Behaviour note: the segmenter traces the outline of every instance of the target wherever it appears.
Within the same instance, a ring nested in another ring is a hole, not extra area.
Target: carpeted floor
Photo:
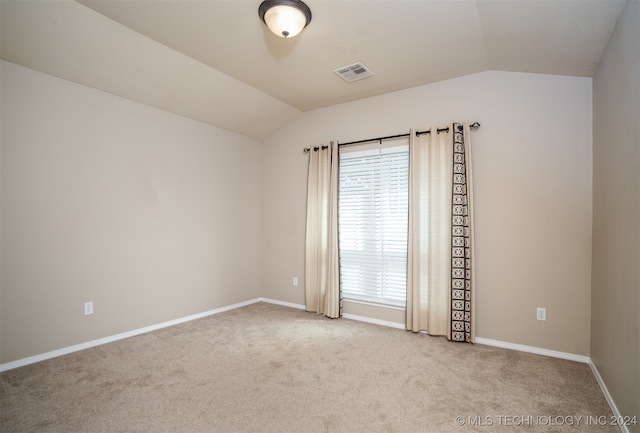
[[[612,414],[587,364],[486,346],[449,342],[444,339],[344,319],[332,320],[294,309],[259,302],[242,308],[1,373],[0,428],[3,433],[40,432],[74,433],[113,432],[337,433],[500,432],[618,432],[618,428],[602,421]]]

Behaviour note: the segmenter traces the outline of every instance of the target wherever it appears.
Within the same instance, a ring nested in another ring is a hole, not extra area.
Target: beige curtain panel
[[[309,158],[307,190],[306,240],[305,263],[305,306],[307,311],[325,315],[330,318],[340,318],[342,306],[339,282],[338,233],[338,213],[337,209],[338,191],[338,142],[332,142],[329,146],[309,149]]]
[[[456,341],[474,342],[473,310],[474,290],[472,199],[469,129],[467,124],[454,123],[447,128],[440,129],[432,128],[429,133],[417,134],[416,130],[410,130],[409,209],[406,329],[416,332],[425,331],[432,335],[441,335]]]

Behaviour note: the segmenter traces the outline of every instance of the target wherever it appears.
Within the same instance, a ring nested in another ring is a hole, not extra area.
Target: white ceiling
[[[5,60],[259,139],[269,135],[301,112],[487,70],[515,71],[591,77],[627,0],[305,0],[313,13],[312,23],[297,37],[285,40],[272,35],[258,18],[258,0],[0,0],[1,57]],[[332,71],[357,61],[364,63],[376,75],[348,84]]]

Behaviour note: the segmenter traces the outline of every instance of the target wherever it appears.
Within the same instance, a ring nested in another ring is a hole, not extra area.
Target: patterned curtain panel
[[[454,123],[447,128],[432,128],[428,134],[419,134],[413,129],[410,135],[409,226],[406,327],[413,332],[425,331],[432,335],[442,335],[451,340],[474,342],[473,311],[473,291],[474,287],[472,201],[469,131],[467,124]]]
[[[454,122],[452,126],[453,134],[453,170],[452,203],[451,284],[451,330],[450,339],[456,341],[464,341],[473,343],[475,335],[475,328],[473,321],[474,286],[475,282],[473,275],[475,270],[473,248],[473,233],[471,152],[469,126]]]
[[[339,281],[338,242],[337,218],[338,180],[338,147],[337,142],[331,142],[330,146],[324,146],[310,149],[308,173],[305,260],[305,306],[307,311],[323,314],[330,318],[339,318],[342,314],[342,300]]]

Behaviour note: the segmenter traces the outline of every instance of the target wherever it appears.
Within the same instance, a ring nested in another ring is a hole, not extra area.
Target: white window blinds
[[[406,290],[408,198],[408,176],[409,158],[408,145],[369,151],[345,153],[340,155],[338,215],[341,284],[344,298],[401,306],[405,306]]]

